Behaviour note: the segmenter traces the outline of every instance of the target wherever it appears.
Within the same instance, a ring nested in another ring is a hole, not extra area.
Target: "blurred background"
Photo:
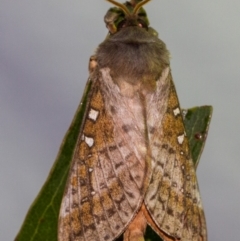
[[[88,77],[88,63],[89,57],[104,39],[107,33],[103,18],[110,4],[103,0],[43,0],[37,1],[23,0],[19,1],[1,0],[0,5],[0,240],[12,241],[19,230],[28,209],[35,198],[48,175],[56,156],[64,135],[68,128],[81,98],[84,87]],[[169,0],[153,0],[146,7],[151,25],[159,32],[159,36],[167,45],[172,57],[171,64],[174,79],[182,107],[186,108],[203,105],[212,105],[214,109],[213,116],[207,141],[197,173],[207,220],[209,240],[239,240],[240,234],[240,147],[240,72],[240,1],[234,0],[211,1]]]

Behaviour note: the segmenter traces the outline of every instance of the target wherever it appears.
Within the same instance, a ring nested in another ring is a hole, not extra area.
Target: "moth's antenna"
[[[120,3],[113,0],[106,0],[111,3],[112,3],[112,4],[117,6],[118,7],[123,10],[126,15],[131,15],[131,14],[128,9],[125,5]]]
[[[137,13],[141,7],[150,1],[151,0],[144,0],[140,2],[136,4],[136,5],[133,11],[133,15],[137,14]]]

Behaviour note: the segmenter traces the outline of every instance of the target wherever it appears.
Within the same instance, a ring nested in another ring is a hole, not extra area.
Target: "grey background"
[[[28,209],[44,182],[54,161],[63,137],[68,128],[80,100],[88,75],[87,67],[89,57],[100,42],[104,40],[107,33],[102,19],[110,4],[102,0],[43,0],[37,1],[23,0],[19,1],[1,0],[0,5],[0,240],[13,240],[21,225]],[[208,225],[209,240],[227,240],[236,241],[240,239],[240,154],[239,140],[240,136],[240,83],[240,1],[216,0],[211,1],[173,0],[154,0],[146,6],[151,24],[159,32],[160,36],[167,44],[172,56],[171,64],[173,75],[182,107],[189,107],[207,104],[214,105],[214,113],[206,146],[197,172]]]

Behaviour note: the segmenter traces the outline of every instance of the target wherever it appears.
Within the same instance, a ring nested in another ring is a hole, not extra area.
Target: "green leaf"
[[[87,102],[88,93],[90,88],[91,82],[88,81],[83,98],[77,110],[73,120],[64,138],[55,162],[45,183],[29,210],[22,226],[17,236],[16,236],[15,241],[57,241],[57,232],[58,214],[60,207],[61,201],[65,186],[74,149],[83,117]],[[206,139],[206,134],[208,129],[212,111],[212,107],[208,106],[204,106],[202,107],[197,107],[183,111],[184,115],[184,122],[186,127],[186,131],[189,139],[193,158],[196,166],[197,164]],[[147,241],[162,241],[148,226],[145,237]]]
[[[92,82],[88,82],[86,86],[82,100],[79,105],[72,122],[64,138],[57,156],[52,168],[46,181],[35,200],[31,206],[26,216],[23,224],[18,234],[15,239],[15,241],[57,241],[57,237],[58,215],[63,194],[68,175],[69,170],[72,157],[74,149],[77,139],[87,102],[87,96]]]
[[[194,162],[196,169],[198,164],[205,144],[210,123],[213,110],[212,106],[203,106],[199,107],[195,107],[187,110],[182,110],[184,122],[185,127],[187,136],[189,141],[191,151],[193,160],[193,162]]]

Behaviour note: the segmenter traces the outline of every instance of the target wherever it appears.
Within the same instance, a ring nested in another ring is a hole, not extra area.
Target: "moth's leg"
[[[92,55],[89,60],[89,64],[88,68],[89,70],[89,74],[91,74],[93,72],[97,65],[97,60],[95,55]]]
[[[140,209],[140,210],[136,216],[130,224],[124,234],[124,240],[122,241],[144,241],[144,236],[147,224],[145,217],[142,211],[142,209]]]

